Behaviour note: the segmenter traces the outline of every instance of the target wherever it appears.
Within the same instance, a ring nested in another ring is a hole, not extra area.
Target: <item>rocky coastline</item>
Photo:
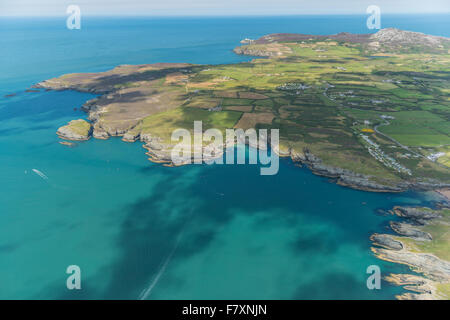
[[[72,120],[66,125],[59,128],[56,133],[60,138],[65,140],[80,141],[86,140],[90,139],[92,132],[92,127],[90,123],[82,119]]]
[[[439,209],[420,207],[394,207],[389,213],[400,217],[403,221],[390,221],[390,228],[393,234],[373,234],[370,238],[373,246],[371,250],[378,259],[408,266],[414,272],[421,275],[405,274],[392,274],[385,276],[385,280],[396,285],[403,286],[406,290],[410,291],[397,296],[398,299],[419,300],[449,299],[450,279],[450,262],[445,252],[450,242],[446,233],[441,231],[440,227],[448,227],[450,220],[450,211],[445,207],[449,204],[444,202]],[[422,229],[431,230],[427,232]]]
[[[147,150],[146,154],[149,161],[156,163],[164,164],[168,166],[176,166],[189,164],[193,158],[186,160],[186,163],[175,165],[171,159],[171,151],[174,146],[163,142],[161,138],[147,134],[141,135],[138,130],[134,130],[134,127],[127,130],[120,130],[108,128],[104,128],[98,120],[98,114],[103,111],[95,104],[96,98],[85,103],[82,108],[88,114],[88,118],[92,124],[88,133],[79,136],[70,130],[70,126],[64,126],[58,129],[57,133],[62,139],[79,141],[82,140],[88,140],[91,136],[97,139],[105,140],[111,137],[121,137],[124,142],[134,142],[139,141],[144,143],[143,147]],[[306,165],[314,174],[330,178],[340,185],[360,190],[374,192],[400,192],[405,191],[409,188],[414,187],[403,184],[399,185],[394,185],[382,184],[371,181],[369,177],[346,170],[325,165],[319,158],[306,149],[301,152],[292,149],[286,150],[282,150],[279,148],[273,148],[279,157],[290,157],[292,161],[300,165]],[[211,144],[203,147],[204,151],[208,151],[207,154],[213,154],[218,155],[205,160],[207,161],[223,155],[224,150]],[[230,147],[238,142],[236,141],[226,141],[225,148]],[[83,91],[76,87],[71,89],[67,88],[57,90],[70,90]],[[427,190],[431,190],[436,187],[431,185]],[[45,86],[45,82],[38,85]],[[251,146],[257,148],[259,146]]]
[[[228,99],[229,104],[244,101],[244,93],[249,100],[259,100],[253,107],[259,109],[257,116],[240,105],[233,108],[254,116],[247,118],[248,122],[233,119],[233,124],[227,123],[227,128],[247,128],[259,125],[272,126],[274,117],[270,107],[263,105],[267,94],[256,88],[252,92],[241,92],[241,87],[233,86],[234,90],[228,88],[217,90],[220,86],[236,80],[230,74],[210,71],[211,66],[195,66],[188,64],[155,64],[151,65],[124,65],[105,72],[85,74],[71,74],[37,83],[34,87],[49,90],[70,90],[98,94],[99,96],[86,102],[81,108],[88,114],[87,120],[74,120],[58,129],[57,135],[64,140],[81,141],[92,138],[105,140],[111,137],[119,137],[126,142],[141,142],[149,161],[171,167],[194,163],[195,155],[210,155],[202,161],[207,162],[223,156],[226,148],[234,147],[239,141],[226,141],[225,145],[208,144],[198,148],[184,161],[173,163],[172,153],[175,143],[168,142],[168,133],[178,126],[186,128],[203,112],[209,115],[205,118],[213,121],[220,111],[229,116],[224,99]],[[395,170],[366,170],[371,162],[364,158],[361,162],[357,152],[336,161],[331,161],[328,152],[341,155],[348,151],[348,136],[358,135],[355,130],[338,131],[311,125],[310,129],[297,136],[286,135],[283,140],[289,147],[272,146],[272,150],[280,157],[288,157],[297,165],[307,167],[313,174],[329,178],[331,182],[341,186],[371,192],[399,193],[409,190],[424,191],[436,191],[448,199],[437,208],[409,207],[395,207],[388,212],[397,218],[389,223],[390,233],[375,233],[370,236],[373,246],[371,250],[377,258],[407,266],[420,275],[404,274],[389,274],[385,279],[410,291],[396,297],[400,299],[450,299],[450,264],[449,260],[440,248],[447,246],[446,234],[442,235],[441,231],[449,226],[450,183],[441,183],[439,174],[407,175],[403,172],[392,174]],[[364,58],[372,53],[401,52],[406,48],[432,53],[444,53],[450,44],[449,39],[393,29],[384,29],[375,34],[358,35],[346,33],[324,36],[289,34],[271,34],[256,40],[244,39],[234,52],[238,54],[267,57],[267,61],[280,59],[288,63],[294,51],[286,44],[292,41],[299,42],[297,49],[301,49],[304,41],[315,40],[326,41],[334,46],[340,41],[348,42],[349,46],[360,45],[364,50]],[[278,102],[279,122],[288,123],[290,115],[295,114],[285,102]],[[173,120],[174,112],[153,122],[148,119],[178,109],[183,116]],[[258,77],[283,77],[282,73],[263,72],[262,64]],[[305,85],[301,83],[296,89],[295,95],[299,100],[305,92]],[[331,138],[339,132],[344,143],[333,146]],[[317,147],[320,139],[330,139],[328,144],[321,148]],[[328,86],[322,94],[330,100]],[[289,125],[302,125],[302,119]],[[337,119],[329,119],[333,125],[338,125]],[[273,92],[287,85],[280,83]],[[351,166],[342,161],[354,161],[355,165]],[[60,144],[71,146],[69,141],[64,141]],[[208,95],[198,95],[203,89]],[[326,51],[317,47],[314,52]],[[255,149],[261,146],[249,145]],[[182,113],[189,109],[190,114]],[[382,82],[383,87],[389,82]]]
[[[71,132],[67,126],[61,127],[58,133],[63,139],[84,140],[91,138],[104,139],[116,136],[122,137],[122,141],[131,142],[140,141],[144,143],[150,161],[171,165],[170,154],[173,147],[170,143],[164,143],[160,137],[152,136],[142,130],[142,121],[145,117],[180,106],[187,99],[183,96],[188,92],[188,75],[192,73],[193,65],[184,63],[158,63],[145,65],[122,65],[108,71],[97,73],[71,74],[43,81],[33,86],[33,88],[43,88],[47,90],[72,90],[97,94],[100,96],[86,102],[81,108],[87,112],[91,127],[88,134],[78,135]],[[419,42],[425,51],[430,50],[442,51],[449,42],[447,38],[431,36],[418,33],[389,28],[381,30],[374,34],[363,34],[339,33],[334,35],[270,34],[255,40],[244,39],[239,47],[234,49],[235,53],[255,56],[274,57],[280,58],[293,52],[286,43],[297,42],[301,43],[311,40],[360,44],[369,50],[390,50],[397,53],[399,45],[409,48]],[[278,155],[291,158],[295,163],[307,166],[314,174],[327,177],[339,185],[370,192],[402,192],[408,190],[424,191],[450,189],[450,183],[441,183],[437,178],[401,177],[396,180],[390,180],[380,175],[372,176],[325,163],[321,158],[306,148],[295,147],[284,150],[278,149],[274,150]],[[202,80],[200,88],[204,85],[216,84],[220,81],[231,80],[217,79]],[[171,81],[175,81],[180,88],[179,92],[174,89]],[[164,78],[166,84],[163,88],[159,85]],[[198,73],[206,72],[210,69],[201,69]],[[214,150],[219,154],[223,154],[223,150]],[[212,145],[204,149],[216,148]],[[199,85],[194,81],[193,85]]]
[[[398,183],[390,181],[382,183],[374,181],[372,177],[357,173],[344,169],[326,165],[306,148],[300,152],[294,149],[282,150],[278,147],[273,150],[281,157],[289,157],[294,162],[298,164],[307,166],[314,174],[330,178],[334,182],[342,186],[364,191],[373,192],[403,192],[409,190],[425,191],[438,190],[443,190],[446,188],[450,188],[450,184],[422,182],[403,182]],[[151,162],[164,164],[167,166],[178,166],[188,164],[192,162],[187,159],[186,163],[175,165],[171,159],[171,151],[174,146],[163,142],[161,138],[146,134],[141,135],[139,130],[135,130],[138,125],[121,130],[117,128],[112,128],[104,127],[99,120],[99,115],[103,112],[102,108],[96,105],[97,98],[86,102],[81,108],[88,113],[88,118],[91,123],[89,131],[81,136],[74,133],[66,126],[59,128],[57,133],[62,139],[79,141],[82,140],[87,140],[91,137],[98,139],[105,140],[111,137],[121,137],[124,142],[134,142],[139,141],[144,143],[143,147],[147,150],[146,154]],[[222,156],[224,151],[212,145],[205,145],[204,151],[214,148],[214,154]],[[73,90],[83,92],[89,91],[74,87],[55,90]],[[237,143],[228,141],[225,146],[225,148]],[[40,87],[47,87],[45,82],[36,85]],[[216,157],[205,159],[210,161]],[[96,91],[97,94],[102,91]]]
[[[405,220],[401,222],[393,221],[389,224],[393,234],[373,234],[370,238],[374,247],[370,249],[377,258],[395,263],[407,265],[415,272],[423,274],[423,276],[408,274],[391,274],[386,276],[385,280],[396,285],[402,286],[409,291],[396,297],[400,299],[418,299],[422,300],[431,299],[441,299],[445,298],[438,289],[440,285],[450,283],[450,263],[430,253],[414,252],[403,239],[412,239],[418,241],[434,241],[431,234],[418,229],[422,226],[428,225],[443,217],[440,211],[426,208],[406,207],[396,206],[389,212]],[[165,143],[159,137],[122,132],[109,133],[100,126],[98,122],[90,123],[82,119],[72,121],[67,125],[58,129],[58,135],[65,140],[86,140],[92,137],[99,139],[107,139],[111,136],[122,136],[122,140],[129,142],[142,141],[149,160],[168,167],[184,165],[191,163],[192,158],[183,163],[175,165],[172,161],[171,156],[173,145]],[[294,162],[301,165],[306,165],[314,174],[328,177],[340,185],[356,189],[373,192],[400,192],[410,189],[426,190],[423,185],[415,186],[411,184],[385,185],[370,181],[370,178],[344,169],[331,167],[323,164],[320,159],[306,149],[299,153],[293,149],[283,150],[272,148],[281,157],[288,157]],[[215,156],[205,160],[212,160],[223,155],[225,149],[211,144],[203,147],[203,151],[208,150],[208,154],[214,154]],[[237,141],[227,141],[225,147],[229,147],[237,143]],[[77,128],[81,125],[84,129],[83,134],[73,128]],[[432,191],[435,187],[434,185],[427,185]],[[440,189],[447,186],[437,185]]]

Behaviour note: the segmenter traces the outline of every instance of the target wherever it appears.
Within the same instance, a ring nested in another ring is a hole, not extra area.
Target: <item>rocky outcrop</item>
[[[415,185],[417,190],[423,190],[423,191],[440,189],[443,188],[449,188],[450,186],[450,184],[446,183],[443,183],[435,179],[430,179],[430,182],[419,181],[415,181],[414,184]]]
[[[77,144],[67,141],[62,141],[58,142],[62,145],[64,145],[70,147],[75,147],[76,145]]]
[[[129,130],[123,135],[122,140],[126,142],[134,142],[140,139],[141,135],[141,127],[139,123],[138,125],[134,127]]]
[[[128,131],[123,135],[122,140],[128,142],[134,142],[140,139],[140,135],[139,131],[138,133],[130,131]]]
[[[406,190],[408,188],[401,186],[403,185],[393,186],[379,183],[372,181],[365,176],[354,174],[352,175],[341,175],[338,180],[338,184],[344,186],[354,186],[358,189],[365,191],[380,192],[401,192]]]
[[[391,49],[400,48],[408,48],[417,46],[421,46],[431,48],[442,48],[446,45],[449,45],[450,39],[443,37],[428,35],[421,33],[401,30],[394,28],[387,28],[381,30],[374,34],[370,36],[370,41],[374,42],[378,42],[379,44],[387,46]]]
[[[70,121],[67,125],[60,127],[57,131],[58,136],[63,139],[70,140],[88,140],[92,133],[92,127],[90,123],[84,120],[80,119],[78,120],[74,120]]]
[[[401,242],[394,239],[389,235],[383,234],[376,234],[378,233],[371,235],[370,239],[373,243],[374,245],[393,250],[402,250],[403,246]]]
[[[437,295],[435,283],[431,280],[419,276],[407,274],[391,274],[387,276],[386,275],[385,280],[389,282],[399,286],[403,286],[406,290],[413,291],[396,296],[397,299],[402,300],[435,300],[441,298]]]
[[[98,122],[94,124],[93,131],[93,136],[94,138],[99,139],[105,140],[109,138],[110,136],[100,125]]]
[[[411,220],[418,224],[424,225],[425,224],[431,220],[438,218],[440,218],[440,216],[438,212],[433,210],[428,210],[424,208],[408,207],[404,207],[396,206],[392,209],[393,213],[401,217],[408,218],[406,219]]]
[[[437,242],[433,242],[432,235],[418,228],[424,224],[431,225],[446,223],[443,217],[446,213],[439,214],[434,210],[428,208],[400,207],[395,207],[392,211],[411,222],[409,223],[394,221],[389,222],[392,229],[396,235],[388,234],[373,234],[370,238],[374,246],[371,249],[375,256],[380,259],[409,266],[412,270],[423,275],[423,276],[404,274],[392,274],[384,278],[389,282],[402,286],[406,289],[415,293],[408,292],[396,297],[399,299],[423,300],[426,299],[448,299],[438,289],[440,285],[448,286],[450,282],[450,262],[444,259],[446,255],[442,256],[442,249],[433,252],[433,248],[441,248],[447,244],[444,236],[437,233]],[[428,243],[422,246],[421,242]],[[421,251],[426,249],[426,253]]]
[[[412,225],[407,223],[396,222],[392,221],[391,220],[390,225],[393,231],[400,235],[412,238],[423,241],[432,240],[432,236],[428,233],[417,229]]]
[[[373,247],[372,250],[376,257],[384,260],[406,265],[410,266],[414,271],[425,274],[428,277],[433,280],[441,282],[450,282],[450,263],[440,259],[434,255],[426,253],[419,253],[411,252],[405,249],[399,250],[391,250],[383,248],[379,248]]]

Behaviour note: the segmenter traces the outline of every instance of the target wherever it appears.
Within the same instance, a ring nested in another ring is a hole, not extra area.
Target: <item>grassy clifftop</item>
[[[86,103],[84,107],[93,123],[94,137],[123,136],[126,141],[156,137],[170,149],[170,133],[180,127],[191,129],[195,120],[201,120],[220,129],[236,127],[276,128],[280,130],[281,150],[295,159],[306,163],[318,173],[336,177],[345,185],[358,185],[363,189],[392,191],[405,189],[412,185],[427,189],[450,184],[449,156],[450,152],[450,59],[448,39],[386,28],[375,35],[354,35],[345,33],[329,36],[318,36],[287,34],[265,36],[235,50],[241,54],[255,54],[270,57],[245,63],[226,65],[161,64],[130,66],[121,66],[107,72],[86,74],[71,74],[42,82],[37,86],[59,90],[70,89],[102,93],[100,97]]]
[[[67,125],[63,126],[58,129],[57,133],[62,139],[73,140],[86,140],[90,138],[91,131],[91,124],[84,120],[80,119],[78,120],[74,120],[70,121]]]
[[[402,274],[392,274],[386,277],[388,281],[402,286],[411,291],[397,297],[401,299],[450,299],[450,234],[449,230],[450,220],[450,209],[445,207],[440,209],[432,209],[424,207],[396,207],[391,211],[405,219],[401,222],[391,222],[391,227],[395,235],[383,235],[375,234],[371,238],[375,246],[372,250],[378,258],[393,262],[407,265],[420,275]]]

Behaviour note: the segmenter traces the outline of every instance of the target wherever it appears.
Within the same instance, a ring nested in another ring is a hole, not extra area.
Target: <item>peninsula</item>
[[[339,184],[364,190],[395,192],[413,188],[427,190],[450,187],[450,81],[450,39],[395,29],[383,29],[374,34],[358,34],[342,33],[326,36],[295,34],[274,34],[252,41],[234,49],[235,53],[265,57],[246,63],[223,65],[196,65],[181,63],[161,63],[145,65],[123,65],[106,72],[70,74],[38,83],[35,87],[57,90],[75,90],[95,93],[101,95],[85,103],[83,109],[87,112],[91,128],[83,127],[84,136],[70,135],[81,128],[78,120],[59,129],[60,137],[67,139],[87,139],[90,135],[101,140],[120,135],[127,142],[144,141],[150,160],[170,164],[171,132],[178,128],[192,129],[194,120],[203,120],[205,130],[212,127],[224,130],[228,128],[276,128],[280,130],[280,146],[276,152],[308,166],[313,172],[336,179]]]
[[[390,28],[371,34],[338,33],[334,35],[272,34],[256,40],[245,39],[233,52],[256,57],[251,62],[223,65],[195,65],[183,63],[162,63],[142,65],[122,65],[106,72],[68,74],[38,83],[33,87],[54,90],[76,90],[100,95],[83,105],[88,121],[79,119],[63,125],[56,133],[65,140],[107,139],[118,135],[126,142],[142,141],[151,161],[172,165],[170,154],[174,144],[170,141],[171,133],[178,128],[192,130],[194,121],[201,120],[204,128],[280,129],[280,145],[274,151],[308,167],[316,174],[330,177],[341,185],[368,191],[385,192],[398,192],[410,189],[423,190],[437,190],[448,195],[450,177],[450,39]],[[371,238],[374,244],[373,252],[378,258],[408,265],[427,276],[391,275],[388,280],[416,291],[398,297],[411,299],[448,298],[450,273],[448,250],[449,208],[397,208],[391,212],[407,219],[407,222],[392,222],[391,227],[395,234],[374,234]]]

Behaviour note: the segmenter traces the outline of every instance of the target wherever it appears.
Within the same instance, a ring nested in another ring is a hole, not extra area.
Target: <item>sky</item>
[[[0,0],[0,16],[65,16],[67,7],[72,4],[80,6],[82,15],[134,15],[157,16],[208,16],[265,15],[337,14],[366,14],[366,8],[370,5],[376,5],[380,7],[382,13],[404,14],[425,13],[450,13],[450,0]]]

